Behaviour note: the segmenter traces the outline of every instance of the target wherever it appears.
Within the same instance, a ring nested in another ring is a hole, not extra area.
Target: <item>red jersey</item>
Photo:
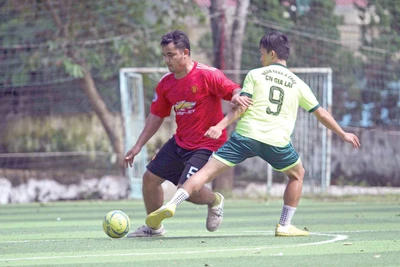
[[[230,80],[219,70],[194,61],[194,67],[186,76],[176,80],[173,73],[167,73],[160,81],[158,85],[150,108],[150,112],[155,115],[164,118],[170,115],[172,106],[176,114],[175,119],[177,126],[176,134],[174,136],[177,143],[180,147],[190,150],[205,149],[216,151],[227,139],[225,130],[218,140],[211,139],[203,136],[210,127],[216,125],[223,117],[221,99],[230,101],[234,90],[241,87]]]

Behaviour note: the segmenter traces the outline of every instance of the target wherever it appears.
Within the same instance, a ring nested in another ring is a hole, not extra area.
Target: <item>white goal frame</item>
[[[311,189],[312,193],[325,192],[331,183],[331,131],[319,125],[314,116],[306,115],[304,110],[299,109],[298,118],[305,117],[307,130],[296,124],[294,135],[294,146],[299,153],[305,165],[306,171],[305,185],[307,185],[307,178],[311,177],[309,185]],[[136,141],[145,124],[144,93],[142,74],[158,73],[163,74],[168,72],[168,68],[153,68],[142,67],[138,68],[124,68],[120,69],[120,86],[122,115],[124,126],[124,146],[125,151],[131,148]],[[303,79],[315,93],[322,107],[331,112],[332,104],[332,68],[290,68],[290,70],[299,75],[316,74],[321,74],[314,80]],[[142,150],[135,159],[133,168],[127,168],[126,174],[130,180],[130,197],[134,199],[142,199],[142,176],[146,169],[147,161],[147,150],[144,146]],[[269,191],[272,185],[273,170],[268,164],[267,181],[267,187]],[[318,130],[318,143],[313,140],[308,140],[307,131]],[[225,74],[237,73],[244,74],[248,73],[248,70],[224,70]],[[313,158],[305,158],[310,153],[317,153],[309,151],[310,146],[317,151],[318,155]],[[297,144],[297,139],[302,140],[303,144]]]

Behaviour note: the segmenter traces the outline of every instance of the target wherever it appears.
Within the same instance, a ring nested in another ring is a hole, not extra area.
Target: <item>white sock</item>
[[[292,218],[296,210],[296,208],[285,205],[283,205],[282,211],[280,219],[279,224],[283,226],[290,225],[291,221]]]
[[[172,198],[168,203],[172,203],[176,205],[178,205],[182,202],[189,198],[189,195],[187,191],[181,188],[179,188],[176,192]]]

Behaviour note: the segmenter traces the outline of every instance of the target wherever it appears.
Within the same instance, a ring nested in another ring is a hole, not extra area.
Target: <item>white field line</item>
[[[9,261],[32,260],[41,260],[77,258],[111,257],[136,256],[142,256],[165,255],[184,255],[193,254],[216,253],[224,252],[247,251],[258,251],[266,249],[287,248],[318,245],[331,243],[340,241],[344,240],[349,237],[345,235],[329,234],[313,233],[309,233],[312,235],[325,236],[329,236],[334,238],[323,241],[307,243],[293,244],[284,245],[278,246],[266,246],[247,248],[218,249],[208,250],[198,250],[175,252],[151,252],[129,253],[122,253],[118,254],[114,253],[107,254],[81,255],[76,255],[52,256],[34,257],[20,258],[0,258],[0,261]],[[26,242],[24,243],[43,241],[47,242],[51,242],[54,240],[26,240],[24,241],[18,241],[21,242]],[[265,231],[262,233],[274,233],[271,231]],[[222,235],[223,236],[236,236],[234,235]],[[218,235],[219,238],[221,235]]]

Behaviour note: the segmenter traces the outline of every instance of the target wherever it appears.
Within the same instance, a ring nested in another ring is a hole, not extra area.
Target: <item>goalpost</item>
[[[299,107],[298,117],[292,139],[293,145],[299,153],[306,170],[306,177],[304,183],[304,189],[314,193],[325,192],[330,183],[331,177],[331,132],[318,122],[316,118]],[[125,147],[125,151],[131,148],[138,138],[145,124],[144,92],[142,75],[147,74],[160,74],[160,76],[168,72],[168,68],[124,68],[120,70],[120,86],[122,110],[122,116],[124,125]],[[319,101],[322,107],[331,112],[332,100],[332,70],[329,68],[291,68],[291,70],[310,86]],[[131,192],[131,198],[138,199],[142,198],[141,188],[142,180],[142,176],[146,169],[147,159],[147,150],[145,145],[139,155],[135,158],[133,168],[126,169],[126,174],[130,180]],[[273,178],[273,169],[268,165],[267,180],[267,188],[271,189]],[[248,70],[241,70],[240,74],[246,74]],[[227,74],[235,71],[224,71]]]
[[[126,69],[120,69],[120,83],[121,105],[124,128],[124,151],[128,151],[134,144],[138,138],[142,129],[144,128],[145,120],[144,97],[144,93],[142,75],[134,71],[130,71]],[[147,150],[145,145],[139,154],[134,159],[132,168],[126,168],[126,174],[130,181],[130,190],[131,198],[138,199],[142,198],[141,186],[142,182],[141,178],[145,170],[147,158]]]
[[[312,193],[325,192],[330,185],[331,181],[331,145],[332,133],[316,119],[317,118],[299,107],[296,125],[292,137],[293,145],[300,155],[301,159],[306,170],[306,176],[304,182],[305,186],[304,191],[308,190]],[[292,71],[301,78],[304,82],[308,84],[323,108],[331,113],[332,105],[332,68],[291,68]]]

